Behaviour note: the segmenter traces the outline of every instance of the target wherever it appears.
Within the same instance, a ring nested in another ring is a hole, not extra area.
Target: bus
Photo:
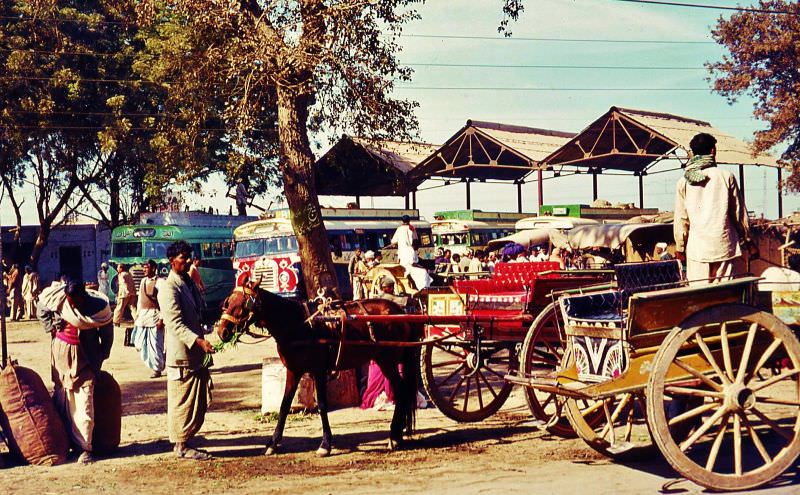
[[[387,248],[396,229],[401,223],[400,219],[405,213],[414,219],[411,223],[417,231],[420,242],[418,253],[420,264],[429,269],[433,269],[434,253],[433,239],[430,223],[420,220],[417,210],[361,209],[346,209],[322,208],[322,214],[328,237],[335,270],[343,297],[351,297],[352,289],[347,268],[356,248],[382,254],[384,263],[397,263],[397,250]],[[237,283],[242,283],[245,279],[261,277],[261,287],[285,297],[304,298],[305,294],[297,242],[287,210],[272,211],[273,217],[244,224],[234,230],[233,268],[237,271]]]
[[[436,247],[448,249],[454,254],[462,255],[468,250],[485,249],[489,242],[506,236],[515,232],[515,222],[521,219],[535,215],[531,213],[496,212],[485,212],[481,210],[452,210],[437,212],[433,215],[435,219],[431,224],[432,231]]]
[[[206,289],[205,300],[208,309],[218,306],[231,291],[233,287],[235,273],[231,267],[231,244],[234,226],[238,222],[234,220],[230,226],[198,226],[142,224],[119,226],[112,231],[111,246],[111,255],[109,259],[109,299],[114,302],[118,288],[116,264],[123,263],[127,265],[134,280],[137,291],[144,274],[143,264],[152,259],[158,264],[158,276],[165,278],[171,269],[166,252],[169,245],[179,240],[183,240],[190,244],[194,255],[199,256],[202,260],[199,270]],[[239,222],[248,220],[243,216]]]

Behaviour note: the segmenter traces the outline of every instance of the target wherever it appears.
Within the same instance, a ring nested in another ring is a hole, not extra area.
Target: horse
[[[277,424],[265,454],[270,455],[279,452],[287,416],[300,379],[306,373],[312,375],[316,388],[318,408],[323,432],[317,455],[324,457],[330,455],[333,439],[328,419],[327,380],[331,372],[354,368],[374,360],[388,380],[395,398],[395,408],[391,422],[388,449],[393,450],[402,445],[404,433],[410,435],[414,426],[417,403],[417,393],[420,376],[417,343],[424,337],[422,325],[402,322],[380,323],[357,322],[327,323],[317,321],[309,315],[310,310],[299,302],[282,297],[259,287],[260,280],[249,280],[234,288],[222,305],[222,314],[215,330],[223,342],[229,341],[235,333],[242,333],[252,324],[266,329],[275,340],[280,358],[287,370],[286,383]],[[337,303],[335,313],[339,315],[391,315],[404,314],[403,308],[393,302],[382,298]],[[381,346],[380,341],[407,342],[408,346]],[[397,367],[402,363],[402,375]]]

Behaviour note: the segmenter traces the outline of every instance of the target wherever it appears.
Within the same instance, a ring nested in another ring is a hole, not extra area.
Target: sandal
[[[185,448],[179,451],[175,449],[175,453],[179,459],[180,458],[194,460],[208,460],[214,457],[210,454],[201,450],[190,448]]]

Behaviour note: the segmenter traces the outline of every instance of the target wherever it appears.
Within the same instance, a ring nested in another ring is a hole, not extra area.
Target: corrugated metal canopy
[[[364,196],[403,196],[417,187],[424,179],[407,175],[420,161],[437,149],[437,145],[422,143],[390,141],[376,141],[345,136],[316,162],[315,170],[317,193],[321,195]]]
[[[688,155],[690,141],[697,134],[703,132],[711,134],[717,139],[717,163],[724,164],[759,165],[777,167],[776,159],[767,154],[752,155],[752,148],[748,143],[723,132],[706,122],[671,114],[615,107],[611,107],[609,111],[593,122],[568,142],[542,161],[549,166],[572,165],[580,167],[590,167],[599,171],[607,169],[641,172],[659,160],[671,158],[685,159]]]
[[[433,177],[508,180],[519,180],[540,166],[540,161],[568,141],[574,134],[564,132],[488,122],[468,120],[465,125],[442,146],[418,165],[411,175],[415,177]]]

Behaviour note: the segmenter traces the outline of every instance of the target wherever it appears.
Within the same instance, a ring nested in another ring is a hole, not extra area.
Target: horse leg
[[[287,368],[286,375],[286,383],[284,396],[281,403],[278,422],[274,431],[271,442],[267,447],[265,455],[273,455],[278,451],[282,438],[286,420],[290,410],[292,402],[298,386],[300,378],[292,371]]]
[[[326,457],[330,455],[332,444],[332,434],[328,418],[327,387],[327,375],[325,371],[320,371],[314,375],[316,389],[318,408],[322,424],[322,428],[323,432],[322,441],[316,453],[321,457]]]
[[[395,406],[390,428],[390,435],[388,443],[389,450],[394,450],[399,447],[403,440],[404,420],[404,412],[407,408],[406,403],[408,399],[402,386],[402,380],[398,368],[398,362],[393,359],[380,359],[376,357],[375,360],[384,375],[388,380],[394,396]]]

